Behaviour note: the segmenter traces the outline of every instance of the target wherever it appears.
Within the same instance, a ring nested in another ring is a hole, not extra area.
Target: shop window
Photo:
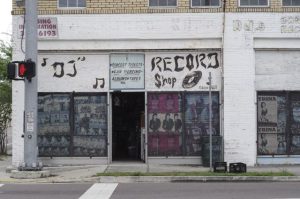
[[[186,155],[190,156],[197,155],[201,155],[201,141],[204,136],[209,136],[209,97],[208,92],[201,92],[197,93],[189,93],[185,95],[185,127],[185,147]],[[219,123],[219,100],[218,93],[213,92],[212,97],[212,136],[216,136],[220,135],[219,128],[220,124]]]
[[[39,156],[69,156],[70,154],[71,133],[70,132],[70,96],[67,94],[49,94],[45,95],[40,95],[38,98],[38,138]]]
[[[75,121],[74,125],[75,127],[75,131],[73,139],[74,156],[106,156],[107,125],[107,115],[106,96],[75,96],[74,99]]]
[[[82,8],[86,7],[86,0],[59,0],[59,7],[62,8]]]
[[[240,0],[240,6],[247,6],[245,7],[250,6],[268,6],[268,0]]]
[[[106,142],[107,138],[107,120],[106,99],[106,95],[91,95],[85,96],[81,95],[61,94],[39,94],[38,101],[38,138],[39,156],[71,156],[92,157],[107,156],[107,146]]]
[[[191,0],[191,6],[194,7],[199,7],[214,6],[220,6],[220,0]]]
[[[177,6],[177,0],[149,0],[149,6],[152,7],[161,7],[159,6],[163,7],[168,6],[172,7]]]
[[[300,154],[300,93],[292,92],[258,92],[257,109],[258,143],[258,155],[279,155]]]
[[[283,0],[282,5],[285,6],[300,6],[300,0]]]
[[[201,139],[205,136],[209,135],[209,109],[208,92],[200,92],[198,93],[191,93],[187,94],[183,93],[150,93],[148,96],[148,150],[149,156],[201,156]],[[219,100],[218,93],[214,92],[212,96],[212,113],[213,117],[212,122],[212,131],[214,136],[220,135],[219,126],[220,126],[219,119]]]
[[[149,142],[148,152],[150,156],[175,156],[182,155],[182,134],[183,130],[182,111],[181,94],[177,93],[162,93],[164,94],[151,93],[148,97],[148,115],[149,121],[148,125],[149,129],[148,134],[148,144]]]

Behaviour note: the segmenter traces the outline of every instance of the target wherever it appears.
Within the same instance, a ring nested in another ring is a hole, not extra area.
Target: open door
[[[112,94],[112,156],[112,160],[123,161],[140,161],[142,157],[141,152],[142,151],[141,146],[142,134],[141,130],[145,123],[144,120],[144,112],[145,106],[144,93],[132,92],[117,92]]]

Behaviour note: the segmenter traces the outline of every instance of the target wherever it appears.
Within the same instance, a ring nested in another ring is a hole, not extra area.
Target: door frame
[[[107,105],[108,111],[108,137],[107,135],[108,141],[108,154],[107,163],[108,165],[112,163],[113,162],[112,155],[112,132],[113,134],[112,127],[113,116],[112,111],[112,97],[113,93],[119,92],[130,93],[144,93],[144,112],[145,132],[145,137],[144,144],[145,152],[144,156],[145,160],[141,160],[141,162],[146,163],[148,163],[148,129],[147,110],[147,91],[143,90],[125,90],[111,91],[113,90],[109,91],[108,92],[107,96],[108,95],[107,99],[108,107]],[[141,132],[141,140],[142,138],[142,130]]]

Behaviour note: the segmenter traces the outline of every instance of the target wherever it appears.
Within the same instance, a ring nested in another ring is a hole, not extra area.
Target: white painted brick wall
[[[254,45],[258,39],[261,48],[276,40],[277,47],[288,47],[284,44],[285,39],[293,39],[298,42],[300,37],[299,21],[293,20],[299,17],[299,13],[227,13],[226,18],[226,25],[224,41],[224,61],[223,65],[224,71],[224,127],[225,161],[230,162],[241,161],[251,165],[256,164],[256,117],[255,64],[255,54]],[[95,50],[112,49],[125,51],[129,49],[134,50],[151,48],[152,49],[186,49],[205,48],[221,46],[222,30],[222,13],[177,14],[159,14],[125,15],[57,15],[58,21],[59,40],[47,40],[39,41],[39,48],[45,51],[58,49],[69,50]],[[23,87],[22,82],[15,82],[13,86],[13,146],[13,163],[17,164],[23,160],[23,139],[20,137],[22,133],[23,97]],[[20,41],[14,33],[14,60],[21,60],[24,56],[20,50]],[[18,16],[14,16],[14,31],[17,26]],[[290,85],[283,82],[284,87],[288,90]],[[283,39],[278,42],[278,38]]]
[[[286,48],[285,39],[292,38],[300,41],[300,31],[291,33],[287,33],[283,26],[287,25],[286,20],[289,20],[288,24],[297,27],[300,25],[298,22],[293,23],[293,19],[300,17],[297,13],[290,14],[260,13],[230,13],[226,15],[226,23],[224,49],[224,125],[225,161],[230,162],[243,162],[253,166],[256,162],[256,141],[257,137],[256,122],[256,88],[255,82],[258,81],[257,88],[266,88],[265,84],[271,84],[255,76],[255,53],[254,44],[256,39],[260,39],[260,47],[268,48],[268,42],[275,40],[278,48]],[[271,86],[275,90],[284,88],[286,90],[295,89],[295,87],[281,79],[281,87],[276,86],[280,83]],[[276,53],[269,55],[267,61],[271,62],[270,66],[276,65]],[[298,59],[294,59],[289,61],[296,65]],[[283,40],[278,41],[279,37]],[[290,80],[294,82],[299,80]],[[296,87],[299,91],[300,87]]]

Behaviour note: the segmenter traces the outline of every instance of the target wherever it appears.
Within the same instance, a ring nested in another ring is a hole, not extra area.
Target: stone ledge
[[[47,170],[48,171],[24,171],[12,170],[11,173],[10,177],[12,178],[19,179],[33,179],[44,178],[49,177],[51,173]]]

